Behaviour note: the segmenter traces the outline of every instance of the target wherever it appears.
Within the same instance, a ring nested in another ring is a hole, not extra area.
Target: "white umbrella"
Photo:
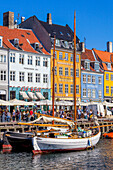
[[[10,106],[13,105],[9,102],[4,100],[0,100],[0,106]]]
[[[14,106],[18,106],[22,105],[23,106],[30,105],[34,105],[34,103],[32,102],[28,102],[20,100],[17,100],[16,98],[12,100],[10,100],[10,103],[14,105]]]
[[[52,105],[52,101],[48,100],[43,100],[39,101],[34,101],[34,104],[43,106],[44,105],[52,106],[50,105]]]

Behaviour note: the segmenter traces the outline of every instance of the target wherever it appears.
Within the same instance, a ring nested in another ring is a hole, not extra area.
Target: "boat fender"
[[[88,138],[88,146],[90,146],[90,140]]]

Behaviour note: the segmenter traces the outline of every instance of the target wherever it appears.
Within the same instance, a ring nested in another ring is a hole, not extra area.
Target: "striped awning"
[[[26,92],[21,91],[19,92],[21,96],[25,99],[29,99],[28,94],[27,96]]]
[[[36,93],[30,92],[28,92],[29,97],[33,100],[33,99],[36,100],[37,100],[37,98],[35,94]]]
[[[40,92],[36,92],[36,96],[40,99],[45,99],[45,98]]]

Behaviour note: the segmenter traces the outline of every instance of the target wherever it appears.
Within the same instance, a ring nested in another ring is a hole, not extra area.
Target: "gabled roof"
[[[16,29],[18,28],[13,29],[9,29],[9,28],[4,26],[0,26],[0,36],[3,36],[3,46],[4,48],[8,48],[14,50],[20,50],[14,46],[11,42],[11,40],[15,39],[15,38],[19,39],[19,46],[22,50],[23,51],[35,53],[41,53],[37,51],[30,45],[35,43],[37,43],[35,42],[39,43],[39,47],[41,48],[42,46],[39,42],[39,41],[34,34],[32,30],[22,29]],[[45,54],[49,55],[49,53],[43,48],[40,50]]]
[[[98,57],[104,62],[111,62],[110,59],[112,53],[113,55],[113,53],[108,52],[104,51],[100,51],[100,50],[93,49],[93,50]],[[97,57],[97,59],[98,59],[98,58]]]
[[[50,37],[54,37],[54,35],[56,35],[56,39],[64,40],[67,41],[71,41],[69,42],[73,41],[74,35],[74,34],[70,27],[66,24],[66,26],[59,25],[55,24],[50,24],[46,22],[42,21],[39,20],[39,21],[50,35]],[[78,36],[76,41],[79,42]]]
[[[81,58],[81,59],[85,59],[83,60],[88,59],[91,61],[95,61],[94,54],[93,56],[92,50],[86,49],[85,48],[85,52],[82,53]]]

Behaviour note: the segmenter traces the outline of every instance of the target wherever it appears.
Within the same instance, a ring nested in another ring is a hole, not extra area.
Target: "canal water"
[[[109,139],[101,139],[98,144],[97,144],[95,149],[91,150],[81,151],[64,153],[46,154],[41,155],[37,155],[33,157],[32,153],[24,153],[26,152],[20,153],[7,153],[3,154],[1,151],[0,158],[0,170],[57,170],[74,170],[72,169],[82,170],[86,169],[87,170],[96,170],[113,169],[113,140]]]

